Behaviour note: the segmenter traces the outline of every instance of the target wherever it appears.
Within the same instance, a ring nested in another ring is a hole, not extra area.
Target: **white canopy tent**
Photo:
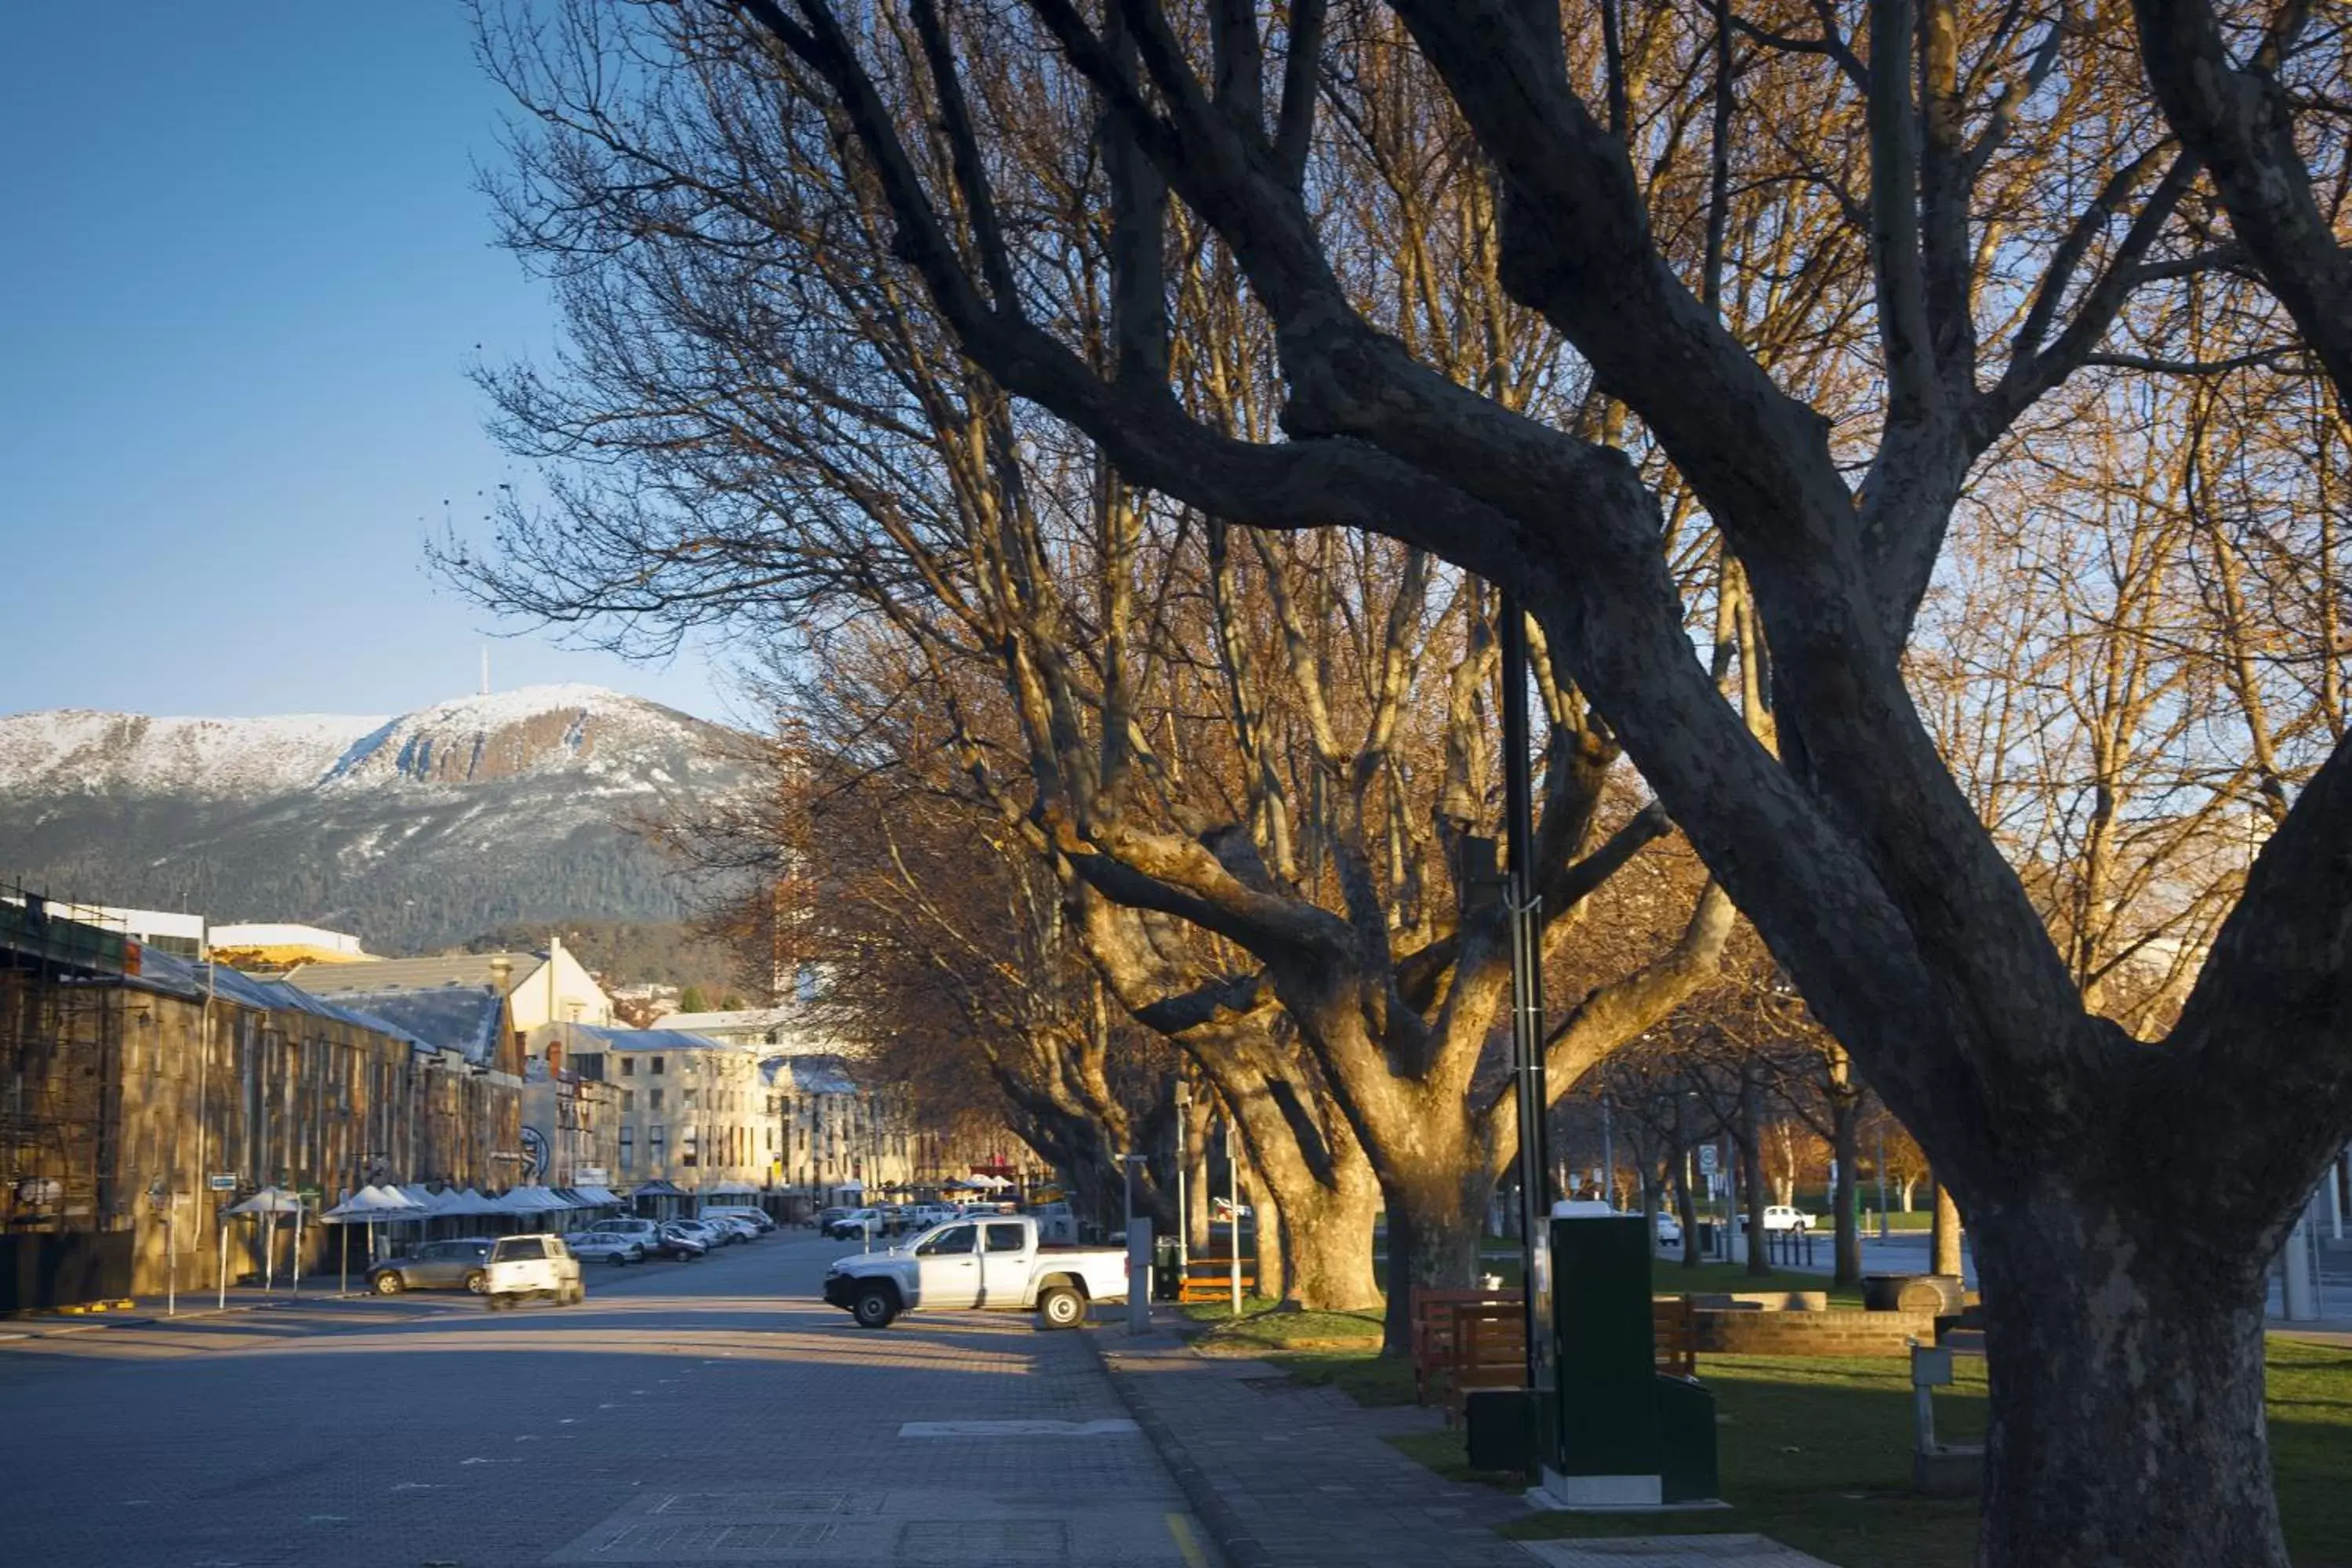
[[[478,1191],[470,1187],[446,1195],[446,1201],[436,1212],[436,1217],[462,1217],[507,1215],[515,1211],[501,1206],[499,1201],[487,1198]]]
[[[425,1206],[394,1186],[364,1186],[320,1216],[323,1222],[342,1225],[363,1222],[369,1226],[366,1263],[373,1265],[377,1255],[375,1224],[388,1218],[417,1217]],[[348,1294],[348,1231],[343,1232],[339,1293]]]
[[[274,1273],[274,1244],[278,1216],[288,1213],[295,1215],[295,1245],[298,1262],[294,1290],[299,1294],[299,1266],[301,1219],[305,1209],[298,1193],[269,1185],[225,1211],[227,1215],[257,1216],[263,1226],[263,1288],[266,1294],[271,1288]],[[221,1227],[221,1291],[225,1300],[226,1268],[226,1226]]]

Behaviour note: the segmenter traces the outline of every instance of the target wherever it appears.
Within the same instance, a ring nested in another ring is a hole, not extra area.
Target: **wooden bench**
[[[1524,1386],[1526,1361],[1524,1301],[1519,1290],[1444,1290],[1415,1289],[1412,1300],[1412,1352],[1417,1402],[1457,1413],[1464,1394],[1474,1389]],[[1697,1333],[1694,1309],[1686,1298],[1676,1296],[1653,1299],[1654,1363],[1659,1373],[1685,1377],[1696,1376]]]
[[[1194,1257],[1188,1258],[1179,1291],[1180,1303],[1229,1301],[1232,1295],[1234,1261],[1231,1258]],[[1255,1294],[1258,1275],[1255,1258],[1244,1258],[1241,1269],[1242,1293],[1245,1298]]]
[[[1524,1305],[1518,1302],[1490,1304],[1461,1303],[1453,1308],[1453,1355],[1440,1371],[1442,1402],[1449,1425],[1459,1425],[1466,1394],[1478,1390],[1524,1388],[1527,1384],[1527,1348]]]
[[[1507,1305],[1524,1313],[1518,1290],[1440,1289],[1415,1288],[1411,1296],[1411,1352],[1414,1373],[1417,1403],[1429,1405],[1442,1402],[1444,1374],[1458,1358],[1459,1328],[1456,1314],[1460,1308]]]
[[[1694,1307],[1686,1297],[1657,1297],[1653,1301],[1654,1363],[1658,1373],[1688,1378],[1696,1376],[1696,1332]]]

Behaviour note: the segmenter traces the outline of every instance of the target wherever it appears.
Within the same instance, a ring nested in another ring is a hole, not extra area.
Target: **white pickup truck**
[[[1083,1321],[1091,1301],[1124,1300],[1128,1294],[1127,1257],[1121,1249],[1040,1246],[1036,1223],[1025,1215],[990,1215],[938,1225],[884,1251],[846,1256],[833,1263],[824,1283],[824,1300],[851,1313],[860,1327],[881,1330],[909,1310],[971,1309],[1038,1311],[1045,1327],[1067,1330]]]

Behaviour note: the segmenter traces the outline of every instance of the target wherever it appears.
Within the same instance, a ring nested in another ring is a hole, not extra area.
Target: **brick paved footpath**
[[[1433,1429],[1439,1420],[1428,1410],[1365,1410],[1337,1390],[1295,1387],[1270,1363],[1200,1356],[1170,1338],[1129,1339],[1116,1330],[1089,1334],[1113,1373],[1116,1384],[1153,1435],[1171,1437],[1224,1507],[1197,1509],[1234,1568],[1535,1568],[1536,1555],[1494,1532],[1494,1526],[1528,1512],[1520,1499],[1496,1489],[1449,1481],[1383,1441],[1385,1434]]]

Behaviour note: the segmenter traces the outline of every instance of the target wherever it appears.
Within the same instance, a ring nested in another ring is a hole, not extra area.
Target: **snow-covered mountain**
[[[635,830],[690,801],[737,787],[746,776],[731,732],[655,704],[591,686],[546,686],[457,700],[397,717],[301,715],[237,720],[166,718],[69,710],[0,717],[0,878],[15,876],[81,901],[194,910],[218,921],[299,920],[355,931],[377,951],[400,952],[455,941],[508,921],[568,919],[669,920],[683,909],[672,872]]]

